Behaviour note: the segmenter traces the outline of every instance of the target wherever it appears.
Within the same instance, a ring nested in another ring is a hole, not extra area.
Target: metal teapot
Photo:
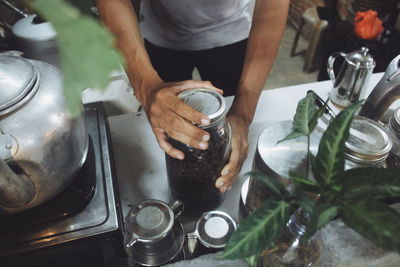
[[[339,106],[344,108],[359,100],[362,91],[369,80],[376,64],[374,60],[368,52],[368,48],[363,47],[359,50],[347,54],[342,52],[334,53],[329,57],[327,65],[327,70],[330,78],[334,84],[334,87],[332,88],[330,97],[332,102]],[[333,67],[335,61],[338,56],[344,57],[344,61],[341,66],[337,78],[335,75]]]
[[[83,117],[71,118],[67,113],[63,95],[62,74],[56,67],[44,62],[24,59],[14,52],[0,53],[0,213],[12,213],[22,211],[38,205],[50,199],[59,193],[68,185],[85,161],[88,148],[88,136],[84,123]]]

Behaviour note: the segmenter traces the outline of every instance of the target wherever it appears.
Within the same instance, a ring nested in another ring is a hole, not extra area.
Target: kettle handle
[[[327,72],[332,82],[334,83],[336,78],[335,77],[334,68],[333,70],[334,63],[337,57],[339,56],[346,57],[346,54],[342,52],[335,52],[328,58],[327,65]]]

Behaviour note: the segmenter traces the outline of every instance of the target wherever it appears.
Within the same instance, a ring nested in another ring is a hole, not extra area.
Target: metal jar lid
[[[399,138],[400,140],[400,108],[396,109],[390,118],[389,123],[390,127],[395,134],[396,134],[397,138]]]
[[[237,224],[233,218],[228,214],[224,212],[220,211],[210,211],[205,213],[197,220],[194,232],[188,234],[188,239],[197,239],[203,245],[208,248],[224,248],[226,245],[231,235],[235,232],[237,228]]]
[[[362,47],[361,49],[347,54],[345,58],[348,63],[352,65],[367,69],[372,69],[374,68],[376,64],[374,60],[370,54],[369,53],[368,54],[369,50],[367,47]]]
[[[226,104],[225,100],[223,96],[217,92],[212,90],[201,88],[197,88],[199,89],[195,89],[184,91],[177,96],[184,102],[190,106],[195,110],[200,112],[208,116],[210,120],[210,125],[202,128],[208,128],[212,127],[225,117],[226,109]]]
[[[159,239],[165,236],[172,228],[174,224],[174,214],[167,204],[157,200],[146,200],[137,205],[130,210],[125,220],[128,230],[133,237],[141,241],[150,241]]]
[[[355,116],[350,128],[350,134],[349,139],[345,142],[346,150],[346,157],[351,160],[360,163],[375,163],[385,160],[392,146],[392,141],[389,137],[384,128],[378,123],[368,118],[359,116]]]
[[[31,90],[37,79],[37,73],[36,69],[31,62],[21,57],[17,56],[10,55],[0,54],[0,115],[6,110],[22,100]]]

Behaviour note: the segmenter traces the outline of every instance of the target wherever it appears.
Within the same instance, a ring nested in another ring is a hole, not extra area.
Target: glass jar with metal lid
[[[386,159],[392,147],[392,140],[390,139],[383,126],[377,122],[365,117],[355,116],[350,128],[350,135],[345,144],[346,148],[346,154],[345,169],[351,169],[351,168],[371,166],[378,167],[387,167]]]
[[[390,167],[400,167],[400,108],[397,108],[391,116],[387,125],[385,125],[386,130],[389,136],[392,140],[393,141],[393,145],[387,160],[389,168]]]
[[[184,102],[196,110],[208,116],[211,122],[208,126],[199,126],[210,133],[209,146],[207,150],[200,150],[170,138],[169,141],[174,147],[180,150],[185,154],[185,158],[181,160],[173,158],[166,154],[166,163],[168,178],[172,196],[184,202],[187,212],[199,213],[216,208],[222,202],[222,195],[215,186],[215,181],[220,175],[222,169],[227,162],[230,153],[231,131],[229,124],[225,119],[226,111],[226,105],[224,97],[215,91],[204,89],[194,89],[182,92],[179,96]]]

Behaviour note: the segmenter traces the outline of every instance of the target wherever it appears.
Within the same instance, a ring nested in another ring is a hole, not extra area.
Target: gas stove
[[[83,166],[71,184],[61,193],[56,197],[37,207],[20,213],[0,216],[0,266],[4,267],[9,266],[57,266],[107,266],[107,261],[116,257],[125,258],[122,239],[124,228],[116,178],[113,168],[111,147],[108,128],[102,103],[93,103],[85,105],[84,111],[85,121],[90,139],[88,156]]]

